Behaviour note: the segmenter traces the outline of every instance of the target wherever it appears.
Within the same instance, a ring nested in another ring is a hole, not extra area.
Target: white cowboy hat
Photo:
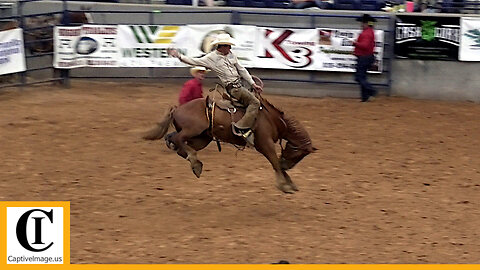
[[[200,66],[197,66],[190,68],[190,72],[193,77],[195,73],[199,71],[204,71],[206,73],[210,71],[210,70],[204,67]]]
[[[235,45],[235,40],[228,34],[219,34],[211,44],[211,46],[220,45],[218,44],[231,45]]]

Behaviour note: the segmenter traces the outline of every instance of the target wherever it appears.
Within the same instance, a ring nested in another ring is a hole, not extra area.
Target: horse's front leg
[[[275,150],[275,143],[271,140],[267,140],[269,141],[263,142],[258,141],[255,145],[256,149],[261,153],[268,159],[272,166],[275,172],[276,180],[276,187],[283,192],[288,193],[293,193],[298,190],[298,189],[286,172],[281,168],[280,161]]]

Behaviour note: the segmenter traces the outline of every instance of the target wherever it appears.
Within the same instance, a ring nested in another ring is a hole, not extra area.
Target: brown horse
[[[152,129],[143,136],[144,139],[155,140],[164,137],[169,148],[176,151],[178,155],[186,159],[190,162],[192,170],[197,177],[201,175],[203,164],[197,157],[196,152],[204,148],[214,139],[239,146],[245,146],[245,141],[232,133],[231,123],[239,120],[244,113],[243,109],[232,111],[222,110],[214,104],[213,109],[207,110],[212,101],[208,98],[196,99],[178,107],[171,107],[161,122],[158,123],[156,128]],[[276,187],[286,193],[292,193],[299,190],[285,171],[294,166],[307,155],[315,151],[308,133],[298,121],[285,115],[282,111],[275,107],[265,99],[258,95],[262,105],[255,124],[255,149],[266,157],[271,164],[276,174]],[[286,145],[282,149],[280,159],[276,154],[275,143],[283,139],[287,141]],[[176,131],[165,136],[172,122]]]

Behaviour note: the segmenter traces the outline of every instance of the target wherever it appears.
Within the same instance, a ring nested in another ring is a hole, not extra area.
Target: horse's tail
[[[157,122],[157,126],[150,130],[145,133],[142,137],[143,139],[148,140],[157,140],[162,138],[167,132],[173,120],[173,114],[177,107],[175,106],[171,106],[167,111],[167,112],[163,118],[158,124]]]

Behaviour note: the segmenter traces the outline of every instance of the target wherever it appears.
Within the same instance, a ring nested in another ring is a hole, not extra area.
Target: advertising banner
[[[213,50],[211,44],[218,34],[227,33],[233,38],[235,39],[236,43],[231,49],[234,54],[235,54],[243,67],[252,67],[257,66],[255,54],[256,35],[255,37],[256,26],[236,25],[230,25],[216,24],[214,25],[188,25],[185,27],[189,30],[183,33],[187,35],[180,35],[175,41],[177,48],[183,48],[186,55],[192,57],[200,57],[208,53]]]
[[[118,56],[117,40],[117,26],[97,25],[86,25],[77,27],[54,27],[54,67],[59,68],[96,67],[114,67],[118,66],[117,60]]]
[[[395,33],[395,45],[394,49],[397,57],[402,58],[430,59],[449,60],[457,60],[460,40],[460,21],[458,17],[415,16],[397,15],[397,19]]]
[[[361,32],[360,30],[341,29],[321,28],[317,30],[319,39],[315,59],[315,70],[348,72],[355,72],[356,58],[353,54],[354,48],[353,41],[356,40]],[[375,47],[374,51],[375,55],[375,62],[369,72],[382,73],[384,38],[384,32],[381,30],[375,30]]]
[[[21,72],[26,70],[25,58],[23,38],[23,33],[22,29],[19,28],[0,32],[0,75]]]
[[[177,26],[165,25],[161,26],[147,25],[119,25],[118,40],[119,53],[119,67],[165,67],[188,66],[175,58],[168,56],[167,48],[176,48],[183,54],[192,57],[200,57],[208,53],[213,49],[211,43],[219,33],[228,33],[236,40],[237,44],[232,49],[242,63],[246,67],[251,67],[253,62],[254,55],[253,50],[254,42],[252,33],[256,30],[254,26],[212,25],[197,25]]]
[[[314,29],[295,29],[275,28],[257,27],[256,36],[257,43],[255,47],[256,62],[254,66],[264,68],[313,70],[316,69],[315,64],[315,54],[318,37],[317,31]]]
[[[232,50],[244,67],[253,68],[312,70],[351,72],[355,71],[356,59],[353,53],[352,41],[358,37],[361,30],[324,28],[318,29],[292,29],[220,24],[218,25],[188,25],[184,26],[162,25],[125,25],[111,26],[91,25],[80,27],[55,27],[55,51],[54,66],[60,68],[91,67],[181,67],[188,66],[168,54],[168,48],[175,48],[183,54],[192,57],[201,57],[210,52],[213,48],[211,44],[218,34],[228,33],[236,40]],[[382,72],[384,37],[384,31],[376,30],[375,64],[370,72]]]
[[[167,49],[176,47],[174,40],[179,40],[181,45],[178,48],[180,52],[185,53],[185,49],[183,48],[183,44],[188,44],[188,38],[187,28],[183,26],[163,25],[118,25],[118,41],[119,55],[118,62],[120,67],[165,67],[186,66],[177,59],[168,56]]]
[[[461,22],[461,34],[460,43],[459,60],[464,61],[480,61],[480,18],[476,17],[462,17]]]

